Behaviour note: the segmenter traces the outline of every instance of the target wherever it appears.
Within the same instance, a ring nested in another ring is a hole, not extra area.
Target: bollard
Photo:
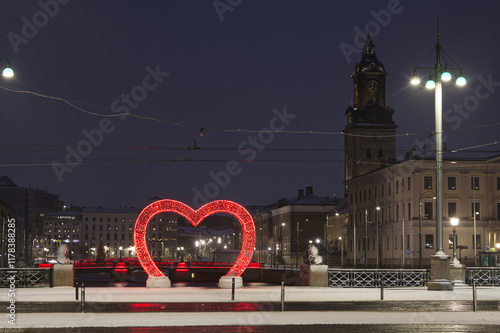
[[[474,278],[472,286],[473,292],[473,311],[476,312],[477,310],[477,297],[476,282]]]
[[[54,287],[53,274],[53,268],[50,268],[49,276],[50,278],[50,288],[53,288]]]
[[[380,279],[380,300],[384,300],[384,280],[382,276]]]
[[[77,301],[80,298],[78,297],[79,291],[79,287],[78,278],[75,278],[75,297]]]
[[[235,293],[235,279],[233,276],[232,281],[232,288],[231,301],[234,301]]]
[[[285,300],[285,288],[284,281],[282,281],[281,284],[281,312],[284,312]]]
[[[81,290],[81,313],[85,313],[85,283],[82,283]]]

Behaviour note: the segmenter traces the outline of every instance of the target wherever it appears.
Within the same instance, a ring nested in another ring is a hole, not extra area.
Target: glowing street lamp
[[[456,68],[448,67],[445,60],[444,69],[441,63],[442,57],[441,52],[447,56],[446,58],[457,64],[446,53],[442,48],[439,42],[439,20],[438,23],[437,42],[435,46],[435,63],[433,67],[414,67],[414,74],[419,69],[431,70],[435,73],[432,77],[432,71],[429,75],[429,79],[426,84],[426,88],[435,90],[435,129],[436,153],[435,157],[436,163],[436,239],[437,243],[436,252],[431,258],[431,273],[432,279],[428,282],[427,286],[429,290],[453,290],[453,284],[449,279],[449,269],[448,258],[443,249],[443,191],[442,168],[442,151],[443,147],[442,138],[442,81],[451,80],[451,75],[448,71],[448,69],[460,71],[460,75],[457,79],[457,85],[463,86],[466,82],[462,75],[462,68],[457,66]],[[412,83],[417,82],[412,79]]]
[[[2,74],[4,77],[9,78],[13,77],[14,76],[14,72],[10,66],[10,63],[8,59],[0,59],[6,62],[6,67],[3,69]]]

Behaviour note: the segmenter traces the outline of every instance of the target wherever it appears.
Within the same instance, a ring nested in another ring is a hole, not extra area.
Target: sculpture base
[[[72,264],[59,264],[55,263],[53,269],[53,285],[54,287],[63,286],[68,286],[72,287],[74,284],[74,265]]]
[[[453,291],[453,284],[450,279],[450,265],[449,256],[442,252],[441,253],[437,253],[431,256],[431,280],[427,284],[427,289],[435,291]]]
[[[308,265],[304,264],[300,266],[300,285],[303,286],[328,287],[328,265]]]
[[[454,264],[450,264],[450,278],[454,285],[455,286],[466,286],[465,281],[465,266],[464,266],[460,264],[458,265]]]
[[[157,277],[149,276],[145,286],[148,288],[170,288],[171,286],[171,282],[168,277],[164,276]]]
[[[219,288],[224,289],[232,289],[232,284],[233,278],[235,281],[235,288],[242,288],[243,286],[243,280],[241,276],[222,276],[219,281],[218,286]]]

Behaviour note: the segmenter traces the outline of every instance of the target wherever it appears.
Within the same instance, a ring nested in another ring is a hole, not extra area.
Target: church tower
[[[397,126],[392,119],[394,110],[386,105],[385,84],[387,74],[382,63],[377,58],[372,40],[369,35],[364,45],[362,58],[360,62],[356,64],[354,73],[352,76],[354,88],[354,96],[353,101],[346,111],[348,122],[344,130],[345,150],[345,181],[394,162],[396,157],[396,130]]]

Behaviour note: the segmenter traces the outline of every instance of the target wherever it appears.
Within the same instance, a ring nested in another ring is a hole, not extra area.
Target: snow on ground
[[[231,301],[231,290],[205,287],[176,287],[160,289],[141,287],[114,288],[110,287],[86,287],[86,300],[90,302],[224,302]],[[349,288],[293,287],[285,287],[285,301],[375,301],[380,300],[380,288]],[[398,300],[402,301],[411,300],[472,300],[472,287],[466,286],[462,287],[455,287],[453,291],[428,291],[426,287],[416,288],[384,288],[384,300]],[[16,290],[16,301],[54,302],[75,300],[75,288],[69,287],[55,287],[53,288],[20,288]],[[280,302],[281,286],[262,286],[258,285],[245,287],[235,290],[235,302]],[[500,300],[500,287],[477,287],[478,300]],[[0,301],[8,301],[7,289],[0,289]]]
[[[344,312],[339,311],[331,312],[277,312],[264,311],[260,312],[211,312],[127,313],[16,313],[16,326],[9,325],[7,315],[0,323],[0,328],[57,327],[124,326],[170,326],[203,325],[277,325],[332,324],[483,324],[500,325],[500,313],[483,311],[473,312],[377,312],[356,311]],[[231,289],[192,287],[175,287],[166,289],[138,288],[116,288],[87,287],[86,292],[86,301],[92,302],[231,302]],[[307,287],[285,287],[285,302],[302,301],[380,301],[380,289],[370,288],[329,288]],[[451,300],[472,300],[472,288],[465,287],[455,287],[453,291],[429,291],[425,288],[386,288],[384,292],[384,300],[407,301],[440,300],[444,302]],[[15,302],[52,302],[75,301],[75,289],[71,287],[57,287],[53,288],[20,288],[16,290]],[[254,285],[235,290],[235,302],[280,302],[281,286],[270,286]],[[500,300],[500,287],[479,287],[477,291],[478,300]],[[9,300],[8,289],[2,288],[0,292],[0,301],[5,302]]]

